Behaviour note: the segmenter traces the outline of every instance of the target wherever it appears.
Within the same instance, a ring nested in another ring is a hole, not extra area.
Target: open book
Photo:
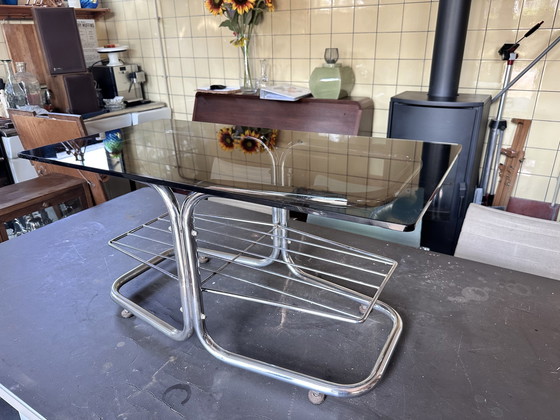
[[[306,88],[299,87],[288,85],[273,85],[275,86],[265,87],[260,89],[260,98],[269,100],[290,101],[296,101],[311,94],[310,90]]]

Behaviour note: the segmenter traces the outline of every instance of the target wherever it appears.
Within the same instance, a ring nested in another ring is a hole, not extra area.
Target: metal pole
[[[553,205],[557,204],[558,197],[560,190],[560,175],[559,175],[556,180],[556,185],[554,193],[552,199],[551,204]]]
[[[506,124],[502,119],[503,111],[507,95],[507,91],[505,91],[500,98],[496,119],[491,121],[490,126],[490,131],[482,171],[480,186],[483,190],[483,196],[486,196],[490,193],[489,188],[489,183],[491,171],[495,164],[496,160],[499,160],[499,150],[497,147],[499,132],[505,130]],[[503,86],[508,86],[511,76],[512,69],[515,59],[509,59],[507,62],[506,71],[504,77]]]
[[[510,54],[504,78],[504,85],[502,89],[491,101],[493,103],[499,99],[500,101],[496,120],[492,120],[490,124],[490,131],[479,186],[475,195],[475,201],[479,197],[485,197],[486,200],[492,195],[497,175],[497,166],[499,161],[501,145],[503,138],[503,133],[508,123],[501,120],[507,91],[553,48],[560,42],[560,35],[544,50],[522,71],[510,82],[512,63],[517,57],[512,50]],[[489,184],[492,167],[496,170],[491,187],[489,192]],[[524,38],[528,36],[541,26],[542,22],[525,34]],[[497,139],[500,131],[499,147],[496,147]],[[519,41],[515,44],[511,44],[512,48],[517,46]]]
[[[458,89],[468,25],[471,4],[471,0],[440,0],[438,10],[436,29],[436,35],[434,44],[428,96],[431,98],[442,98],[454,100],[457,96]]]

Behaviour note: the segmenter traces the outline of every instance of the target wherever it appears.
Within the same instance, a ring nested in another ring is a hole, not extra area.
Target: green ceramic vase
[[[347,66],[343,66],[339,64],[323,64],[323,66],[315,68],[311,75],[309,84],[311,92],[315,98],[328,99],[338,99],[343,98],[349,95],[354,85],[355,79],[354,74],[351,68]]]

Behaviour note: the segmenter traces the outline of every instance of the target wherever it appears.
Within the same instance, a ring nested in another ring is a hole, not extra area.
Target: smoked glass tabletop
[[[126,178],[137,181],[246,201],[400,230],[412,230],[431,202],[457,158],[461,147],[456,144],[290,131],[251,128],[207,123],[167,120],[158,120],[97,135],[51,145],[19,153],[23,158]]]

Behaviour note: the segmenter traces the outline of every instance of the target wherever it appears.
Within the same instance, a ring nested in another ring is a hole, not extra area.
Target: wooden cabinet
[[[91,73],[87,72],[75,19],[83,14],[82,10],[99,10],[97,9],[48,8],[42,8],[19,6],[11,6],[11,9],[25,9],[26,16],[37,18],[36,24],[24,23],[7,23],[2,25],[10,57],[14,63],[20,61],[27,63],[27,70],[35,75],[42,85],[47,85],[52,94],[52,102],[56,112],[83,114],[96,111],[99,107],[93,79]],[[0,6],[0,14],[4,11],[6,6]]]
[[[88,185],[84,180],[60,174],[50,174],[12,185],[2,187],[0,197],[0,242],[4,241],[8,239],[8,235],[5,224],[13,219],[18,218],[52,206],[57,218],[61,218],[63,215],[58,205],[73,200],[80,199],[81,209],[89,208],[93,205],[90,194]]]

